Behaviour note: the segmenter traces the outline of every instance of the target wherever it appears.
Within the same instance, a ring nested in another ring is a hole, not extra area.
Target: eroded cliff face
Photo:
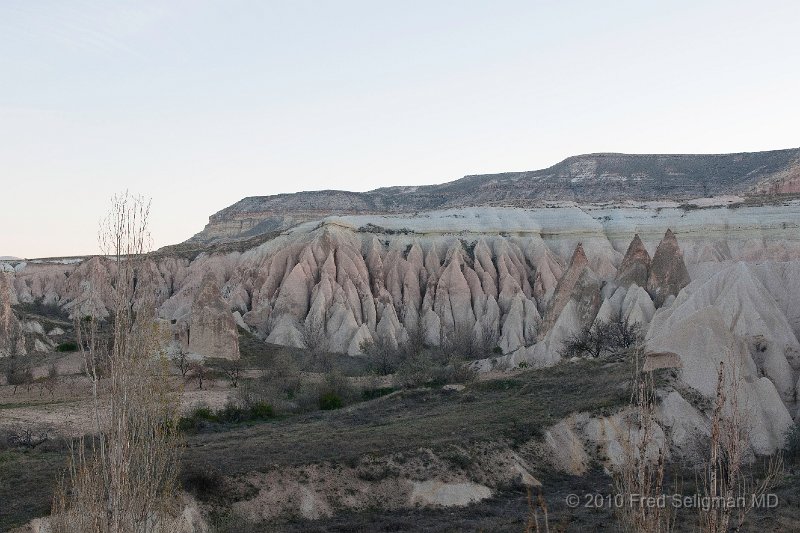
[[[210,357],[237,358],[237,325],[272,343],[303,347],[313,338],[324,338],[327,349],[358,356],[364,343],[378,340],[393,347],[420,336],[430,346],[466,338],[496,347],[501,354],[473,363],[479,371],[551,365],[561,360],[562,341],[582,328],[617,315],[641,325],[648,338],[648,349],[673,354],[683,382],[702,395],[713,394],[719,357],[741,363],[760,438],[750,444],[761,452],[777,445],[787,422],[795,412],[799,376],[800,296],[791,292],[800,285],[800,203],[788,201],[780,206],[690,209],[658,206],[449,209],[409,215],[354,215],[329,217],[301,224],[257,246],[240,252],[202,253],[191,259],[160,255],[150,256],[137,271],[137,292],[144,301],[153,302],[176,343],[197,354]],[[58,305],[73,316],[109,313],[114,263],[99,257],[76,264],[30,263],[7,272],[9,301],[32,302],[36,300]],[[686,407],[686,400],[672,396],[672,404]],[[0,313],[13,323],[7,304]]]

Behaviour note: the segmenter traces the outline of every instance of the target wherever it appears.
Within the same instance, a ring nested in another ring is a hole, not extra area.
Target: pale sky
[[[98,224],[113,194],[127,189],[153,198],[151,229],[157,246],[181,242],[202,229],[210,215],[244,197],[317,189],[367,190],[383,186],[441,183],[469,174],[544,168],[574,154],[605,151],[637,153],[707,153],[767,150],[800,146],[800,2],[794,1],[482,1],[119,0],[0,0],[0,255],[35,257],[95,253]]]

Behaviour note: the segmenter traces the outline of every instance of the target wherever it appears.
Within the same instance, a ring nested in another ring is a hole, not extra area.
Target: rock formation
[[[617,271],[616,281],[621,285],[626,287],[632,284],[635,284],[643,288],[647,286],[651,263],[651,258],[639,236],[638,232],[633,238]]]
[[[12,355],[25,355],[25,344],[22,329],[18,321],[11,308],[11,303],[12,295],[8,281],[5,274],[0,271],[0,357]]]
[[[230,311],[212,275],[204,278],[191,309],[191,319],[188,331],[188,347],[191,352],[207,357],[212,357],[230,359],[239,359],[238,333],[236,324]]]
[[[298,224],[334,215],[352,215],[382,213],[412,213],[437,209],[503,205],[537,207],[552,202],[573,201],[583,203],[661,200],[669,199],[681,202],[713,196],[759,194],[781,194],[797,192],[800,182],[800,148],[765,152],[710,155],[635,155],[606,153],[574,156],[543,170],[485,175],[473,175],[442,185],[384,188],[362,193],[329,190],[246,198],[211,216],[205,229],[188,241],[186,245],[233,241],[285,230]]]
[[[576,247],[570,260],[567,270],[559,281],[547,310],[540,334],[542,338],[559,320],[569,302],[574,302],[574,306],[569,310],[575,314],[574,320],[579,324],[590,324],[594,319],[601,305],[600,282],[590,267],[581,242]]]
[[[670,295],[676,296],[680,290],[690,282],[688,271],[684,262],[683,255],[676,238],[671,229],[667,229],[666,233],[656,249],[651,265],[647,281],[647,289],[652,297],[656,307],[660,307]]]

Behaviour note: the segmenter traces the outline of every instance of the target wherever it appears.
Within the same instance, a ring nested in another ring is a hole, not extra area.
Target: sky
[[[0,0],[0,256],[43,257],[97,253],[97,228],[113,194],[126,190],[152,198],[151,228],[155,248],[184,241],[203,228],[209,216],[244,197],[320,189],[368,190],[383,186],[443,183],[471,174],[544,168],[574,154],[609,151],[633,153],[719,153],[800,147],[800,41],[797,37],[800,2],[792,1],[495,1],[117,0]]]

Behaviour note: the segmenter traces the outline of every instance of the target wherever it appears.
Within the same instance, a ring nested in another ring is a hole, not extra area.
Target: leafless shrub
[[[619,353],[635,346],[641,342],[641,326],[637,323],[630,324],[619,313],[607,321],[601,320],[568,337],[564,342],[561,352],[561,356],[567,358],[578,356],[589,356],[597,358],[605,354]]]
[[[87,372],[93,386],[95,435],[71,444],[68,468],[57,488],[53,503],[52,526],[56,533],[81,531],[103,533],[174,531],[177,512],[175,499],[178,449],[177,401],[169,387],[167,362],[163,356],[158,357],[158,338],[153,314],[154,304],[143,296],[134,312],[136,270],[150,241],[147,226],[149,204],[127,194],[114,198],[111,211],[100,233],[101,246],[115,258],[112,341],[106,354],[104,344],[98,340],[98,320],[81,321],[77,329],[78,342],[86,361]],[[108,362],[108,378],[101,388],[98,362],[102,358]]]
[[[7,442],[9,446],[14,447],[34,448],[49,440],[49,437],[47,432],[34,433],[31,429],[26,428],[24,429],[10,432],[7,437]]]
[[[37,379],[36,383],[39,387],[40,397],[46,390],[50,395],[51,397],[54,396],[55,391],[58,381],[58,373],[55,364],[51,364],[48,369],[48,375],[44,377]]]
[[[414,325],[410,324],[406,326],[407,340],[403,346],[405,351],[408,356],[413,356],[419,354],[426,348],[425,333],[418,320]]]
[[[409,357],[412,350],[410,346],[400,345],[394,345],[380,336],[376,339],[362,342],[360,349],[369,359],[374,367],[374,371],[381,375],[386,375],[393,374],[397,369],[399,365]]]
[[[471,360],[483,358],[489,356],[498,342],[497,336],[489,330],[481,329],[480,333],[476,333],[468,324],[459,322],[451,329],[443,329],[441,349],[448,357],[464,360]]]
[[[635,533],[663,533],[671,531],[674,527],[674,517],[670,508],[663,508],[658,505],[637,505],[635,501],[643,501],[663,495],[666,461],[665,450],[655,439],[655,432],[658,426],[655,416],[656,390],[652,372],[642,372],[639,366],[642,356],[642,349],[639,345],[635,350],[634,358],[635,364],[633,386],[630,404],[633,420],[629,431],[624,433],[621,439],[623,451],[623,461],[614,479],[615,495],[623,505],[617,507],[618,516],[623,530]],[[657,449],[655,458],[651,458],[651,450]]]
[[[255,379],[243,379],[237,390],[237,401],[244,407],[249,407],[261,403],[266,403],[273,406],[279,411],[291,411],[291,401],[296,399],[301,388],[301,371],[295,359],[283,350],[273,355],[270,363],[261,376]]]
[[[525,533],[539,533],[542,531],[549,533],[549,524],[548,507],[541,488],[539,486],[535,500],[530,488],[527,489],[528,520],[526,526]],[[542,514],[542,524],[540,527],[539,514],[540,510]]]
[[[394,381],[396,386],[411,388],[421,386],[432,381],[435,375],[436,370],[439,364],[434,358],[430,351],[423,351],[405,360],[399,367],[394,377]]]
[[[312,411],[320,409],[327,410],[340,408],[354,402],[358,397],[359,390],[354,387],[346,377],[336,370],[326,374],[322,382],[305,382],[301,384],[294,398],[297,407],[302,411]]]
[[[440,385],[450,383],[466,383],[474,380],[476,374],[466,361],[460,359],[444,351],[435,349],[429,349],[404,360],[395,373],[394,381],[397,386],[410,388],[433,384]]]
[[[213,367],[227,377],[232,388],[237,388],[239,384],[243,369],[241,361],[230,360],[232,361],[225,360],[218,362]]]

